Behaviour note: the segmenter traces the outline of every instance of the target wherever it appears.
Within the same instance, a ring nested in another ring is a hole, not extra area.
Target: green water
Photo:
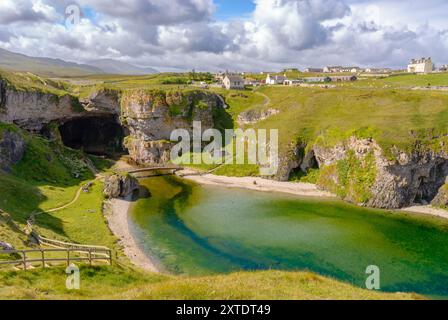
[[[224,273],[240,270],[280,269],[285,270],[308,270],[360,286],[365,287],[367,265],[377,265],[381,271],[381,289],[385,291],[415,292],[435,296],[448,296],[448,223],[438,219],[356,207],[341,202],[318,199],[303,199],[284,194],[258,192],[246,190],[194,185],[173,177],[148,178],[144,183],[152,193],[151,198],[138,200],[135,204],[131,220],[134,231],[142,246],[149,253],[158,257],[167,270],[175,273],[198,274]]]

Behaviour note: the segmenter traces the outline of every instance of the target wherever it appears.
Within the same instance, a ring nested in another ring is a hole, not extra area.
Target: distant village
[[[448,65],[445,64],[437,69],[431,58],[420,58],[418,59],[412,59],[408,65],[407,69],[399,70],[394,70],[390,68],[362,68],[354,66],[349,67],[339,66],[329,66],[322,68],[307,68],[301,73],[297,68],[286,69],[279,73],[269,72],[262,72],[255,77],[254,74],[239,73],[235,72],[219,72],[214,75],[215,83],[211,85],[221,87],[228,89],[243,89],[247,86],[278,85],[291,86],[307,86],[334,87],[332,83],[357,81],[360,77],[364,78],[371,77],[387,77],[396,74],[401,74],[405,73],[414,74],[425,74],[443,72],[448,72]],[[295,74],[299,75],[300,72],[300,77],[293,77],[288,75]],[[203,87],[209,84],[202,83]]]

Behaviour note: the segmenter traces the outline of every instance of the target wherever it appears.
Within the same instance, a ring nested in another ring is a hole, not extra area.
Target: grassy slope
[[[80,267],[81,290],[69,291],[65,288],[66,275],[64,268],[56,268],[41,270],[35,270],[27,273],[19,272],[6,272],[0,273],[0,283],[4,284],[0,289],[0,299],[9,299],[13,298],[24,299],[188,299],[192,300],[211,299],[223,299],[227,300],[244,299],[298,299],[386,299],[390,300],[411,299],[420,299],[418,295],[399,293],[395,294],[381,293],[359,289],[336,281],[305,272],[281,272],[277,271],[247,272],[216,276],[204,277],[178,277],[144,273],[115,265],[114,267]]]
[[[433,129],[437,132],[448,133],[448,94],[443,92],[430,92],[387,89],[370,89],[348,88],[324,89],[313,89],[282,87],[266,87],[261,90],[271,98],[271,106],[281,111],[279,114],[259,123],[256,127],[279,129],[281,145],[288,146],[295,139],[301,138],[306,141],[312,141],[325,132],[330,133],[328,139],[333,138],[340,141],[343,135],[363,128],[370,127],[370,132],[379,142],[385,146],[397,145],[403,147],[413,142],[410,134],[411,130],[421,132],[431,131]]]
[[[13,88],[18,91],[31,91],[29,90],[45,93],[53,94],[58,97],[63,96],[68,94],[67,90],[70,88],[69,84],[63,81],[56,81],[41,77],[37,75],[27,72],[13,72],[0,69],[0,80],[6,80],[10,88]]]

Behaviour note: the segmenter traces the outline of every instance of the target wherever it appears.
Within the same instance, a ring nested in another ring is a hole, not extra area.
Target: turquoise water
[[[448,223],[434,218],[415,216],[400,213],[360,208],[337,201],[303,198],[284,194],[258,192],[246,190],[194,185],[173,177],[158,177],[146,180],[145,184],[153,196],[136,202],[131,219],[137,236],[145,250],[159,258],[167,270],[175,273],[195,275],[203,274],[224,273],[241,270],[279,269],[284,270],[308,270],[365,288],[366,272],[367,266],[376,265],[381,269],[381,289],[385,291],[415,292],[435,296],[448,296]]]

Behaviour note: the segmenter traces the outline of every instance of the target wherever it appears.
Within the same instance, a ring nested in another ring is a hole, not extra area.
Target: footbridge
[[[122,173],[126,173],[130,174],[139,179],[140,179],[157,176],[170,175],[174,175],[176,172],[184,170],[184,168],[179,166],[158,166],[154,167],[149,167],[141,168],[126,170],[120,170],[117,172]]]

